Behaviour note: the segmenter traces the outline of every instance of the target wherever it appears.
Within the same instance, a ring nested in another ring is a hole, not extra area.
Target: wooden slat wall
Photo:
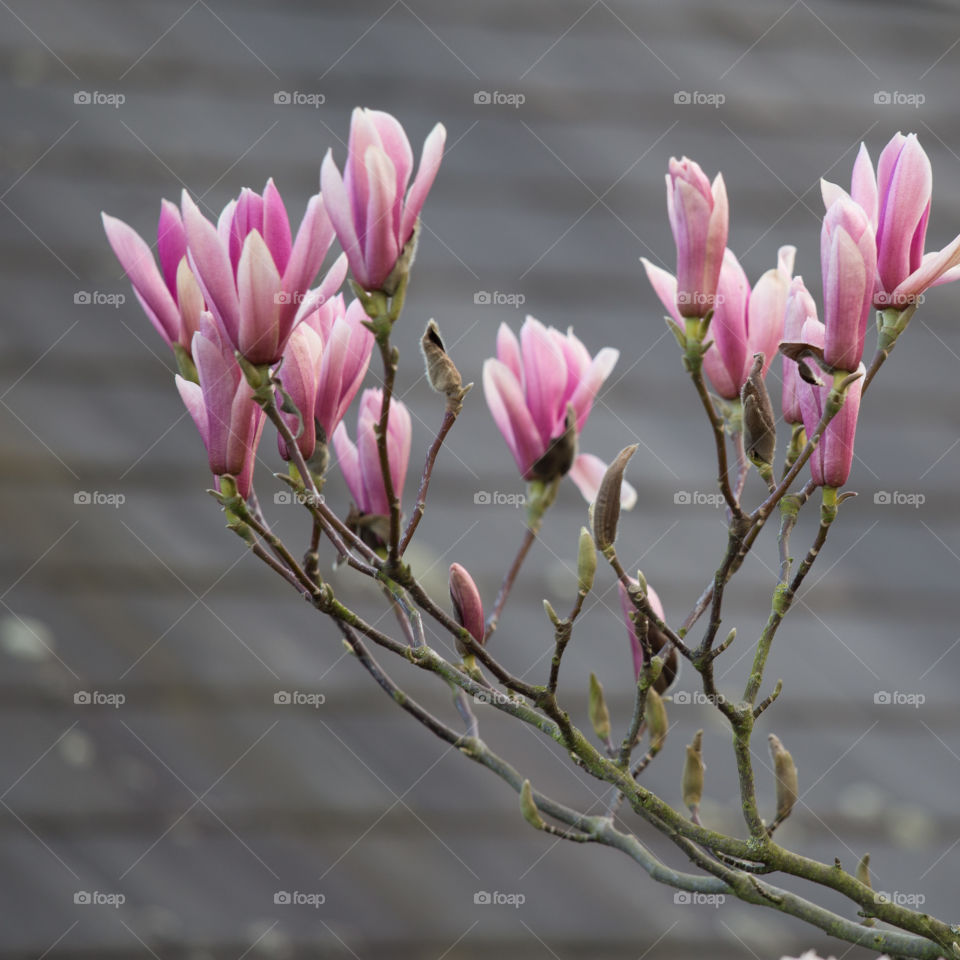
[[[673,504],[676,490],[713,491],[706,431],[637,259],[671,260],[661,178],[672,153],[724,171],[733,209],[731,242],[752,278],[774,264],[778,244],[798,243],[797,270],[818,287],[819,176],[845,181],[862,136],[874,155],[896,129],[918,131],[935,167],[931,246],[947,242],[960,225],[960,135],[955,110],[960,21],[950,3],[679,3],[332,2],[13,0],[0,11],[3,133],[0,149],[0,246],[4,291],[0,344],[0,715],[0,845],[4,861],[0,957],[537,957],[771,956],[827,942],[773,913],[680,905],[615,853],[554,844],[521,823],[512,794],[398,713],[343,651],[339,638],[230,539],[210,498],[201,444],[173,388],[171,363],[133,299],[99,227],[101,208],[150,233],[161,198],[187,187],[214,211],[239,189],[274,176],[298,216],[328,146],[342,160],[350,110],[357,103],[395,112],[417,145],[437,119],[447,124],[450,150],[429,200],[415,277],[398,337],[404,360],[398,384],[414,415],[415,450],[425,450],[442,410],[421,379],[415,344],[426,318],[436,317],[466,378],[477,382],[501,320],[518,327],[526,310],[561,328],[572,323],[592,351],[615,344],[622,357],[583,434],[583,448],[608,458],[629,441],[643,444],[629,471],[641,503],[623,523],[622,554],[657,586],[671,616],[682,616],[711,574],[724,540],[719,512]],[[869,848],[878,888],[925,895],[930,912],[955,920],[956,856],[958,760],[956,588],[960,531],[954,497],[960,468],[955,309],[949,287],[933,293],[866,402],[853,486],[862,496],[846,507],[798,608],[777,639],[767,674],[786,689],[757,732],[776,730],[797,758],[805,802],[782,832],[799,850],[849,866]],[[477,388],[440,459],[414,562],[440,597],[449,561],[467,564],[490,601],[519,537],[517,512],[473,503],[477,490],[523,490]],[[495,637],[496,652],[515,670],[543,677],[550,645],[540,599],[567,604],[583,503],[567,485]],[[630,714],[629,658],[612,580],[605,572],[565,662],[566,698],[584,722],[586,673],[598,672],[619,722]],[[706,707],[674,705],[671,747],[648,771],[651,787],[677,801],[681,743],[706,726],[708,822],[738,830],[728,735]],[[724,627],[739,627],[720,686],[737,696],[773,584],[776,550],[772,530],[731,590]],[[483,712],[483,735],[542,787],[586,808],[603,794],[555,749]],[[401,682],[455,723],[445,692],[399,669]],[[323,692],[319,710],[274,706],[276,689]],[[477,889],[524,893],[522,909],[474,905]],[[121,709],[74,705],[78,689],[124,693]],[[323,892],[321,908],[275,906],[275,890]],[[324,93],[321,109],[274,105],[275,90]],[[76,490],[124,493],[121,509],[74,505]],[[121,909],[74,905],[76,890],[124,893]],[[922,108],[874,105],[876,90],[923,92]],[[73,104],[76,90],[124,93],[120,109]],[[877,690],[924,694],[921,709],[874,705]],[[724,93],[721,108],[675,105],[676,90]],[[79,290],[127,294],[121,308],[74,305]],[[875,505],[878,490],[923,493],[922,508]],[[479,290],[523,295],[523,309],[474,304]],[[473,103],[478,90],[524,94],[520,108]],[[337,591],[373,612],[364,587],[336,573]],[[279,529],[295,531],[293,507],[275,508]],[[326,492],[345,507],[345,486],[335,474]],[[761,781],[764,809],[773,803],[771,782]],[[801,523],[794,552],[812,536]]]

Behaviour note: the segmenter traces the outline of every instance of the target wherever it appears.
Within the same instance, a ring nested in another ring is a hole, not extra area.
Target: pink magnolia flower
[[[801,340],[805,322],[809,319],[817,320],[817,308],[801,277],[797,276],[793,278],[786,305],[783,340],[795,342]],[[800,404],[800,391],[808,388],[800,377],[797,363],[787,357],[782,357],[782,408],[785,421],[792,424],[801,424],[803,420]]]
[[[537,479],[537,465],[555,441],[564,436],[568,406],[572,406],[576,418],[575,429],[578,436],[585,424],[598,390],[617,362],[619,351],[605,347],[592,360],[584,344],[570,331],[565,335],[552,327],[548,328],[529,315],[521,329],[519,340],[506,324],[500,324],[497,340],[497,357],[485,360],[483,372],[484,391],[491,414],[505,439],[524,479]],[[571,472],[587,497],[593,464],[578,457]]]
[[[334,233],[319,193],[311,198],[294,241],[282,198],[272,180],[268,180],[262,195],[246,188],[223,209],[216,228],[204,217],[185,190],[181,201],[189,258],[209,308],[237,351],[249,362],[256,365],[273,364],[280,359],[298,319],[300,308],[333,240]],[[323,297],[328,300],[341,285],[347,269],[342,258],[336,261],[319,288]]]
[[[376,429],[382,410],[383,394],[381,389],[367,389],[362,393],[358,416],[357,444],[351,441],[344,424],[340,422],[333,434],[333,442],[345,479],[356,504],[361,514],[389,515],[389,504],[382,476],[376,437]],[[412,432],[410,413],[401,401],[392,398],[387,428],[387,451],[393,489],[398,499],[402,499],[402,493],[409,460]]]
[[[235,477],[240,495],[246,500],[250,493],[255,456],[264,423],[264,413],[257,404],[228,343],[209,312],[204,312],[200,319],[200,328],[193,336],[192,357],[197,369],[199,385],[176,375],[176,384],[185,405],[197,426],[207,450],[211,472],[216,476],[229,475]]]
[[[459,624],[465,628],[478,643],[483,644],[485,628],[482,599],[474,581],[466,569],[458,563],[452,563],[449,572],[449,590],[455,618]]]
[[[352,115],[347,158],[342,178],[329,150],[324,158],[321,169],[321,186],[329,214],[340,243],[347,255],[354,278],[366,291],[383,289],[409,241],[442,159],[446,133],[442,123],[435,126],[424,143],[419,168],[408,193],[407,188],[413,168],[413,153],[402,125],[388,113],[356,107]]]
[[[637,625],[631,617],[635,612],[635,608],[624,585],[618,581],[618,589],[623,617],[627,626],[634,666],[635,676],[639,678],[644,662],[644,654],[637,631]],[[679,661],[677,651],[671,648],[664,661],[662,672],[654,684],[654,689],[659,693],[663,693],[676,678],[679,668]],[[655,657],[669,641],[665,634],[653,623],[648,622],[647,638]],[[647,596],[651,607],[655,614],[664,622],[665,618],[663,606],[655,590],[647,585]],[[638,585],[638,580],[629,577],[631,584]]]
[[[765,356],[763,371],[764,377],[783,337],[783,318],[795,253],[795,247],[785,246],[778,251],[778,266],[766,272],[752,290],[746,275],[733,252],[726,249],[716,291],[714,312],[706,339],[713,341],[703,357],[704,369],[717,393],[728,400],[739,399],[741,389],[749,374],[755,353],[762,352]],[[648,277],[656,293],[675,321],[682,326],[682,318],[676,305],[677,280],[666,271],[641,258]]]
[[[814,483],[820,486],[841,487],[847,482],[852,465],[856,429],[859,411],[863,377],[849,387],[842,407],[829,423],[810,459],[811,473]],[[832,377],[826,374],[824,387],[801,382],[798,391],[804,427],[808,437],[813,435],[821,419],[832,385]],[[814,318],[808,318],[803,325],[801,339],[805,342],[820,347],[824,347],[827,331],[824,325]],[[858,371],[865,374],[865,366],[860,362]]]
[[[703,317],[713,306],[727,241],[729,211],[723,176],[718,173],[712,185],[698,164],[685,157],[679,161],[671,157],[666,178],[668,215],[677,250],[678,312],[685,317]]]
[[[294,330],[287,344],[279,374],[282,384],[300,413],[302,420],[302,431],[297,442],[304,459],[309,460],[314,454],[318,440],[328,443],[361,385],[368,368],[374,341],[373,335],[363,324],[367,316],[360,301],[355,300],[346,309],[342,295],[338,295],[306,315]],[[301,422],[295,414],[283,414],[293,431]],[[290,459],[284,440],[278,435],[279,450],[283,459]]]
[[[932,170],[929,159],[914,133],[904,137],[899,131],[889,142],[881,153],[875,174],[866,146],[862,144],[853,169],[850,197],[865,209],[875,233],[877,249],[877,268],[873,293],[873,305],[879,309],[891,307],[902,310],[931,286],[960,279],[960,238],[960,234],[940,251],[924,254],[924,246],[931,205],[932,187]],[[822,192],[827,208],[846,193],[835,184],[822,181]]]
[[[824,217],[821,235],[821,264],[822,268],[825,336],[824,357],[828,365],[843,370],[855,371],[862,357],[867,323],[871,309],[874,278],[876,271],[876,245],[869,217],[860,204],[845,196],[834,200]]]
[[[102,212],[102,221],[109,243],[133,286],[134,292],[148,318],[169,346],[178,345],[189,352],[193,335],[198,328],[200,315],[204,308],[203,298],[196,280],[186,261],[186,239],[180,212],[174,204],[163,199],[157,229],[157,248],[160,264],[159,270],[149,245],[127,224]]]

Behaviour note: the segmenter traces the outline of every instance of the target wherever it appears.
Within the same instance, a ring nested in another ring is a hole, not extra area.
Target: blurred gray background
[[[513,794],[399,713],[344,652],[339,637],[223,530],[199,438],[173,387],[171,358],[139,309],[100,229],[103,208],[152,237],[162,195],[176,200],[184,186],[215,212],[242,187],[274,177],[298,220],[328,146],[342,162],[352,106],[379,106],[402,119],[417,150],[436,120],[448,126],[448,152],[424,213],[423,239],[398,339],[403,356],[398,388],[414,414],[414,453],[404,501],[410,510],[423,455],[443,412],[423,381],[415,344],[426,320],[435,316],[466,379],[478,381],[502,320],[517,328],[526,312],[622,354],[582,437],[582,447],[608,459],[630,441],[642,445],[628,472],[641,500],[622,525],[621,554],[629,567],[641,566],[678,622],[717,566],[724,539],[720,510],[674,502],[676,494],[714,492],[708,431],[637,258],[673,265],[662,180],[669,156],[686,154],[725,174],[732,208],[730,242],[753,280],[775,263],[779,244],[798,244],[797,271],[819,290],[819,177],[845,183],[862,138],[875,158],[894,131],[917,131],[934,164],[934,204],[927,247],[939,248],[960,230],[959,19],[951,3],[731,2],[353,2],[13,0],[0,3],[3,126],[0,195],[4,322],[0,326],[0,712],[1,957],[127,957],[584,958],[775,957],[810,946],[851,958],[867,956],[769,911],[679,904],[617,852],[557,843],[523,824]],[[958,646],[958,333],[953,289],[932,293],[865,402],[851,487],[861,496],[847,506],[770,657],[767,690],[783,676],[784,694],[758,725],[759,792],[768,817],[774,802],[764,735],[776,730],[797,759],[804,798],[780,838],[800,851],[850,867],[870,850],[877,887],[960,921]],[[443,602],[448,562],[466,564],[490,604],[522,529],[514,508],[474,503],[477,492],[522,493],[522,485],[477,387],[442,453],[412,562]],[[493,651],[518,673],[541,683],[552,649],[541,598],[564,610],[573,598],[576,539],[586,506],[566,483],[494,640]],[[604,570],[565,660],[563,694],[582,724],[590,669],[604,681],[616,723],[626,724],[631,706],[630,657],[611,576]],[[673,704],[669,745],[644,778],[663,797],[678,804],[682,745],[705,727],[708,825],[740,831],[729,735],[709,706]],[[724,625],[740,635],[720,664],[721,690],[738,696],[775,579],[776,547],[771,529],[730,590]],[[541,740],[481,710],[481,734],[547,791],[596,812],[602,791]],[[385,657],[399,681],[456,724],[447,692]],[[278,528],[303,543],[296,507],[274,504],[268,469],[258,485]],[[324,694],[321,708],[274,705],[278,690]],[[333,574],[342,596],[373,612],[366,585]],[[522,908],[474,904],[478,890],[524,895]],[[274,904],[276,891],[324,895],[320,907]],[[319,108],[274,103],[278,91],[323,95]],[[79,691],[125,696],[122,707],[75,704]],[[77,892],[124,896],[122,907],[75,903]],[[123,495],[122,506],[74,503],[77,492]],[[924,497],[922,506],[874,502],[880,491]],[[123,94],[123,104],[75,103],[76,93]],[[346,488],[334,472],[327,498],[345,511]],[[721,105],[675,102],[684,92],[725,97]],[[921,706],[874,702],[880,692],[912,696]],[[804,551],[813,530],[801,523],[793,552]],[[639,832],[678,867],[676,851]]]

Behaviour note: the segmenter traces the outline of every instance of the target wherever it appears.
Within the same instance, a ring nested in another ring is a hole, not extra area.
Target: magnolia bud
[[[520,793],[520,809],[525,820],[532,826],[537,829],[544,829],[546,824],[539,812],[533,797],[531,785],[529,780],[524,780]]]
[[[682,792],[683,802],[693,813],[698,809],[701,801],[704,782],[704,766],[701,753],[703,731],[699,730],[695,735],[691,744],[686,747],[686,758],[682,780]]]
[[[579,543],[577,571],[578,583],[578,589],[580,593],[587,594],[592,588],[597,567],[597,554],[593,540],[589,532],[585,527],[581,527]]]
[[[478,644],[483,644],[485,629],[482,602],[479,592],[472,578],[462,565],[455,563],[450,566],[449,577],[449,591],[456,621],[467,630]],[[457,638],[456,645],[459,653],[465,657],[470,651],[461,639]]]
[[[663,700],[655,688],[650,688],[647,692],[645,715],[650,735],[650,747],[649,752],[651,756],[655,756],[663,747],[669,726],[665,706]]]
[[[421,349],[425,362],[427,379],[434,390],[454,399],[459,399],[462,391],[462,381],[460,373],[446,351],[436,322],[431,318],[428,323],[421,341]]]
[[[857,880],[872,890],[872,883],[869,869],[870,857],[870,853],[865,853],[857,866],[856,875]],[[862,921],[864,926],[875,926],[875,920],[868,917]]]
[[[556,612],[551,603],[545,598],[543,602],[544,609],[548,617],[555,628],[560,627],[563,621]]]
[[[628,462],[639,447],[635,444],[623,449],[608,468],[601,482],[593,507],[593,525],[594,537],[597,548],[603,552],[611,548],[616,538],[620,512],[622,479]]]
[[[748,457],[756,465],[769,467],[773,463],[776,444],[776,422],[771,401],[762,374],[764,355],[757,352],[749,375],[742,388],[741,393],[744,442]]]
[[[611,718],[605,700],[603,688],[595,674],[591,672],[589,687],[589,714],[591,723],[598,738],[604,743],[609,739],[611,731]]]
[[[798,796],[798,779],[796,767],[790,753],[784,748],[777,735],[772,734],[768,736],[769,747],[774,764],[776,779],[776,798],[777,806],[775,823],[779,823],[786,819],[790,814]]]

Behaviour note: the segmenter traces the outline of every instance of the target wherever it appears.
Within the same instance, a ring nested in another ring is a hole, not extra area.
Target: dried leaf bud
[[[691,744],[686,747],[686,757],[682,780],[682,791],[683,803],[692,811],[698,810],[701,801],[704,782],[704,766],[701,753],[703,731],[699,730],[695,735]]]
[[[743,413],[744,442],[748,457],[757,465],[771,466],[774,459],[776,443],[776,421],[770,397],[763,379],[763,369],[764,355],[757,352],[749,375],[741,390],[741,398]]]
[[[527,478],[549,482],[566,475],[573,465],[577,451],[577,416],[574,407],[568,403],[565,419],[563,434],[552,439],[545,453],[533,464]]]
[[[459,399],[462,389],[462,381],[460,373],[446,351],[436,322],[431,318],[428,323],[421,341],[421,349],[425,362],[427,378],[431,386],[436,392],[444,394],[449,398]]]
[[[789,816],[798,796],[798,779],[796,767],[790,753],[784,748],[777,735],[769,734],[768,740],[776,777],[776,822],[781,822]]]
[[[593,508],[593,523],[594,539],[597,547],[602,553],[611,548],[616,539],[621,503],[621,486],[627,463],[639,447],[635,444],[623,449],[608,468],[601,482]]]
[[[611,718],[605,700],[603,688],[595,674],[591,672],[589,688],[589,714],[591,723],[598,738],[604,743],[609,739],[611,731]]]
[[[483,644],[485,628],[482,601],[478,590],[472,578],[463,566],[453,562],[449,572],[449,590],[455,618],[458,623],[467,630],[478,644]],[[468,655],[470,651],[461,639],[457,638],[456,645],[459,653],[463,656]]]
[[[650,688],[647,692],[645,715],[650,735],[650,753],[653,757],[661,750],[664,744],[668,729],[668,718],[663,700],[654,688]]]
[[[577,576],[578,580],[578,590],[585,595],[592,589],[597,567],[597,554],[593,540],[589,532],[585,527],[581,527],[578,552]]]
[[[533,797],[531,785],[529,780],[524,780],[520,793],[520,809],[525,820],[532,826],[537,829],[544,829],[546,824],[539,812]]]

